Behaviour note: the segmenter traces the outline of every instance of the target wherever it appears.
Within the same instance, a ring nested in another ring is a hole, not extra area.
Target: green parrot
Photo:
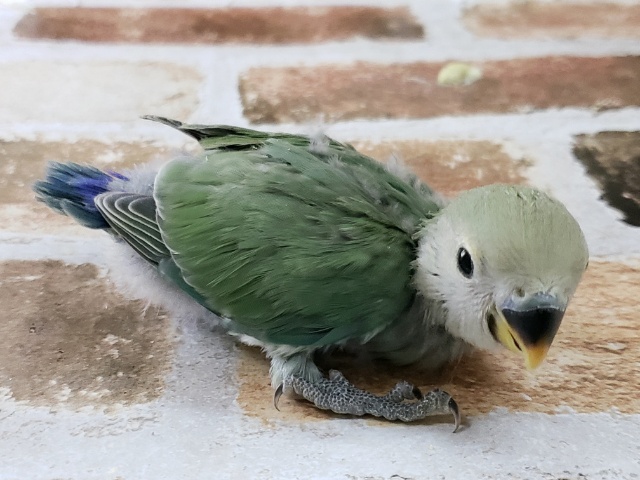
[[[204,150],[201,155],[177,157],[152,174],[107,172],[71,163],[50,163],[46,178],[33,186],[38,199],[89,228],[104,229],[130,246],[174,285],[220,317],[226,330],[246,344],[260,346],[271,360],[270,374],[276,404],[283,391],[298,394],[322,409],[353,415],[371,414],[392,420],[413,421],[428,415],[451,412],[458,428],[460,416],[455,400],[441,389],[424,394],[408,382],[399,382],[387,395],[377,396],[356,387],[336,370],[325,376],[313,361],[316,354],[341,349],[356,351],[403,366],[417,362],[437,370],[473,348],[491,349],[500,344],[522,357],[527,368],[536,368],[545,357],[588,262],[587,244],[578,223],[561,203],[542,192],[526,186],[493,185],[472,189],[447,202],[412,174],[395,172],[343,143],[328,138],[265,132],[227,126],[189,125],[163,117],[143,117],[163,123],[196,138]]]

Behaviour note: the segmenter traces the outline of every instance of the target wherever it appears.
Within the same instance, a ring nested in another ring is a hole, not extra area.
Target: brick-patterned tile
[[[105,143],[89,140],[84,140],[73,143],[61,142],[42,142],[31,140],[0,141],[0,220],[5,230],[34,233],[52,232],[89,234],[89,230],[77,225],[69,218],[59,215],[35,200],[31,187],[34,181],[43,177],[47,161],[68,161],[85,164],[116,171],[168,156],[169,152],[165,149],[148,143],[133,143],[119,142]]]
[[[144,114],[155,114],[184,119],[193,113],[197,107],[201,76],[196,70],[184,66],[159,62],[130,63],[126,62],[83,62],[77,63],[45,61],[3,63],[0,70],[0,123],[25,122],[131,122]]]
[[[445,115],[464,115],[480,113],[504,113],[563,107],[612,108],[640,105],[640,56],[591,58],[575,57],[551,57],[494,61],[477,64],[483,71],[483,77],[471,85],[461,86],[439,86],[436,80],[443,63],[378,64],[364,63],[310,67],[271,68],[252,68],[241,76],[240,88],[245,116],[255,123],[292,122],[316,120],[320,117],[327,121],[347,120],[361,118],[424,118]]]
[[[527,160],[511,158],[503,149],[501,145],[486,141],[477,141],[454,140],[450,141],[406,141],[377,143],[359,142],[351,142],[359,151],[381,161],[386,161],[392,157],[399,159],[408,169],[416,174],[426,183],[440,193],[449,196],[482,185],[497,183],[525,183],[524,173],[528,164]]]
[[[590,135],[579,135],[575,137],[573,150],[574,154],[585,166],[589,175],[594,178],[602,190],[602,198],[624,214],[624,221],[631,225],[640,227],[640,132],[636,131],[627,132],[613,131],[608,131]]]
[[[166,314],[154,307],[146,308],[144,302],[126,300],[114,290],[93,265],[70,266],[56,261],[16,261],[0,262],[0,301],[3,306],[3,317],[0,323],[0,386],[8,389],[15,400],[37,405],[63,405],[77,407],[92,405],[102,406],[147,402],[158,397],[164,388],[164,379],[169,370],[174,348],[173,336]]]
[[[393,368],[383,365],[354,364],[353,359],[341,358],[327,361],[328,366],[338,368],[357,385],[375,392],[385,392],[403,378],[426,390],[440,386],[455,397],[463,413],[467,415],[486,414],[501,406],[514,411],[554,413],[565,406],[584,413],[607,412],[614,408],[623,413],[640,414],[640,398],[637,394],[638,371],[637,366],[640,361],[640,331],[637,327],[637,299],[640,295],[640,267],[611,262],[592,261],[564,319],[547,359],[537,371],[530,373],[525,369],[523,360],[508,351],[476,352],[437,376],[412,368]],[[247,414],[267,420],[306,422],[310,419],[328,419],[334,415],[318,411],[306,403],[283,397],[280,404],[280,413],[273,408],[267,361],[257,349],[242,349],[237,375],[240,386],[238,401]]]
[[[406,8],[386,8],[350,6],[336,6],[319,8],[253,8],[185,9],[167,8],[159,9],[99,8],[38,8],[21,19],[14,29],[15,35],[28,38],[67,39],[96,42],[227,43],[251,43],[266,44],[307,43],[363,37],[377,39],[415,39],[424,37],[423,28],[412,16]]]
[[[467,27],[477,35],[496,38],[575,38],[588,36],[609,37],[623,37],[640,38],[640,5],[599,2],[590,3],[578,2],[515,2],[505,5],[481,4],[468,8],[463,15],[463,20]]]

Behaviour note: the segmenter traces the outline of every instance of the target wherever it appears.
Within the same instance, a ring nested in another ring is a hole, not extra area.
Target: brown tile
[[[183,65],[164,62],[88,61],[65,61],[33,60],[21,62],[4,62],[0,71],[0,123],[13,124],[17,122],[55,123],[76,122],[135,122],[143,114],[153,114],[186,120],[196,109],[199,102],[198,93],[202,83],[202,77],[196,69]]]
[[[479,4],[466,9],[463,14],[463,21],[470,30],[480,36],[496,38],[575,38],[591,36],[606,37],[621,37],[640,38],[640,5],[599,2],[590,3],[546,2],[530,2],[515,2],[505,5]]]
[[[453,395],[465,415],[481,415],[500,407],[514,411],[554,413],[567,407],[579,412],[605,412],[615,408],[622,413],[640,414],[640,399],[637,390],[640,379],[640,331],[637,327],[637,299],[640,295],[640,265],[634,266],[593,260],[571,304],[546,362],[534,373],[527,372],[519,358],[507,351],[474,353],[439,376],[430,375],[413,368],[392,368],[381,365],[355,367],[344,359],[330,360],[327,365],[339,368],[357,385],[378,393],[384,393],[399,380],[406,379],[426,390],[439,386]],[[325,412],[316,411],[306,403],[282,397],[279,413],[272,407],[273,391],[269,385],[268,362],[258,350],[247,350],[241,355],[238,370],[240,385],[238,401],[247,414],[263,418],[267,422],[278,420],[298,422],[334,416]]]
[[[615,108],[640,105],[640,56],[591,58],[573,57],[552,57],[495,61],[478,63],[483,72],[482,78],[470,85],[458,86],[438,86],[437,76],[444,63],[375,64],[367,63],[281,68],[253,68],[243,74],[239,85],[245,116],[253,122],[264,123],[314,121],[321,117],[325,122],[363,118],[425,118],[446,115],[459,115],[519,112],[558,107]]]
[[[590,135],[579,135],[575,137],[573,153],[585,166],[589,175],[593,177],[602,190],[602,198],[624,214],[624,221],[631,225],[640,227],[640,132],[623,132],[609,131]]]
[[[436,141],[432,142],[410,141],[376,143],[353,142],[354,147],[363,153],[381,161],[386,161],[393,156],[399,158],[403,164],[438,192],[446,196],[452,196],[459,192],[483,185],[497,183],[525,183],[524,173],[530,161],[511,158],[503,149],[501,145],[486,141],[476,141],[456,140],[454,141]]]
[[[152,160],[162,158],[169,155],[169,150],[147,142],[135,143],[118,142],[106,143],[89,140],[82,140],[74,143],[56,142],[42,142],[34,140],[23,140],[7,141],[0,140],[0,219],[5,230],[35,233],[47,233],[56,232],[89,234],[88,230],[78,226],[70,219],[54,212],[35,200],[32,190],[32,185],[35,180],[43,178],[47,162],[52,160],[64,162],[69,161],[109,169],[115,171],[131,168],[137,164],[143,164]]]
[[[66,39],[97,42],[223,43],[265,43],[269,44],[306,43],[341,40],[358,37],[378,39],[415,39],[424,37],[423,29],[406,8],[386,8],[350,6],[329,7],[187,9],[171,8],[154,9],[104,8],[38,8],[21,19],[13,31],[17,36],[29,38]]]
[[[130,404],[152,401],[162,393],[165,376],[169,370],[174,348],[173,336],[166,313],[143,302],[126,300],[112,288],[93,265],[70,266],[57,261],[8,261],[0,264],[0,302],[3,306],[0,324],[0,386],[8,388],[15,400],[35,405],[51,406],[62,405],[73,407]]]

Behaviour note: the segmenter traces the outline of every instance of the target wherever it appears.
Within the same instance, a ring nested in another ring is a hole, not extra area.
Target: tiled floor
[[[0,415],[0,479],[319,479],[640,479],[640,178],[640,3],[504,2],[424,0],[351,1],[346,6],[327,0],[312,0],[301,8],[298,1],[110,0],[0,1]],[[258,350],[240,346],[214,327],[215,319],[148,273],[134,268],[131,259],[103,233],[85,230],[34,201],[30,186],[49,160],[70,160],[115,170],[161,161],[185,149],[198,150],[194,142],[167,127],[138,119],[143,114],[165,115],[193,122],[229,124],[310,133],[320,129],[381,160],[398,155],[427,182],[448,196],[484,183],[526,183],[548,190],[566,204],[584,228],[593,258],[545,364],[533,374],[523,370],[520,360],[505,352],[476,353],[434,378],[415,370],[343,364],[345,373],[359,385],[382,391],[403,377],[423,387],[442,386],[455,395],[466,417],[465,428],[453,436],[450,417],[409,425],[334,416],[283,397],[279,411],[273,409],[267,362]],[[442,86],[436,80],[441,67],[451,61],[466,61],[481,69],[482,77],[470,85]]]

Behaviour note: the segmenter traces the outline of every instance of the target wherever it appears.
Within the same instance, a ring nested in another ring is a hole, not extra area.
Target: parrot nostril
[[[523,288],[517,288],[514,292],[517,297],[522,298],[525,296],[525,292]]]

